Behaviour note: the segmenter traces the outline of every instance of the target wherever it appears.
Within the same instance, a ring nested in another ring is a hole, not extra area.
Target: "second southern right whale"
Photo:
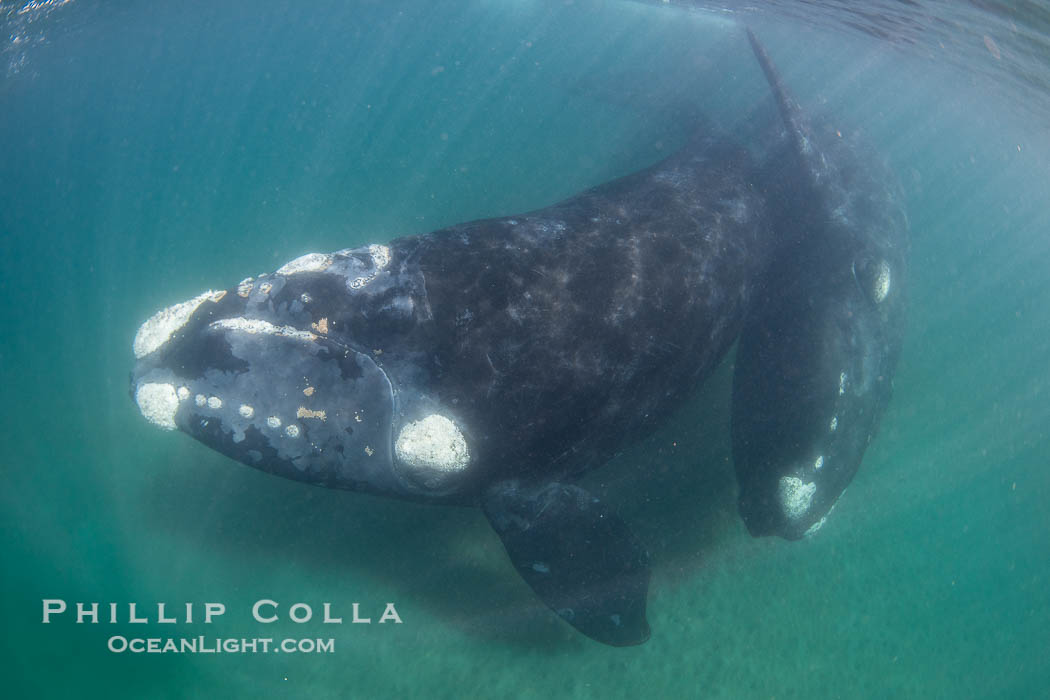
[[[751,532],[795,538],[818,527],[856,470],[885,406],[902,336],[907,225],[892,176],[832,130],[809,121],[785,91],[765,51],[748,33],[781,113],[780,137],[760,158],[721,135],[701,132],[665,161],[543,209],[517,216],[476,221],[368,247],[299,257],[276,271],[162,310],[143,324],[136,335],[132,394],[143,416],[161,428],[182,430],[208,446],[255,468],[309,483],[412,500],[482,507],[519,573],[545,603],[584,634],[611,645],[638,644],[650,636],[645,610],[650,568],[645,548],[610,506],[573,482],[655,427],[694,392],[739,337],[732,405],[733,452],[740,489],[740,510]]]

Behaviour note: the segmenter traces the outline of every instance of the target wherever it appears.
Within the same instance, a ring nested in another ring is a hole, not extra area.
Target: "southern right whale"
[[[890,397],[892,380],[903,339],[908,248],[908,225],[899,184],[882,160],[826,122],[808,120],[786,90],[764,48],[749,29],[749,40],[772,89],[786,131],[779,153],[766,163],[765,189],[779,245],[772,266],[761,282],[738,345],[734,378],[731,425],[734,463],[740,488],[739,510],[752,535],[776,534],[793,540],[817,529],[855,474]]]
[[[308,483],[411,500],[482,507],[518,572],[546,604],[585,635],[612,645],[638,644],[650,636],[645,610],[650,570],[648,552],[614,510],[575,481],[648,432],[690,396],[740,337],[734,380],[732,431],[742,514],[752,533],[796,537],[818,526],[854,473],[886,403],[902,329],[906,223],[889,177],[834,134],[809,122],[784,90],[765,51],[750,37],[781,111],[778,145],[758,157],[721,134],[699,131],[681,150],[656,165],[529,214],[470,222],[363,248],[304,255],[275,271],[164,309],[142,324],[133,343],[132,395],[145,418],[162,429],[178,430],[249,466]]]

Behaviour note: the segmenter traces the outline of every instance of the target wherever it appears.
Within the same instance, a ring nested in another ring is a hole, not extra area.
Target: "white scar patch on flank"
[[[431,469],[446,472],[457,472],[462,470],[468,465],[470,458],[469,452],[464,436],[453,421],[442,415],[432,414],[419,421],[409,423],[402,428],[395,444],[395,451],[398,458],[410,467]]]
[[[138,386],[135,395],[136,402],[143,416],[151,423],[166,430],[172,430],[176,428],[175,417],[179,404],[179,400],[174,385],[167,383],[146,383]]]
[[[287,263],[277,270],[276,274],[287,276],[305,272],[319,272],[323,271],[329,267],[333,260],[332,255],[317,253],[310,253],[301,256]]]
[[[225,295],[225,291],[217,291],[209,290],[194,298],[168,307],[156,313],[140,326],[133,341],[133,351],[136,359],[140,359],[160,348],[179,329],[185,324],[196,309],[206,300],[217,302]]]
[[[252,334],[265,334],[293,338],[309,342],[316,340],[317,336],[311,332],[301,331],[290,326],[277,326],[264,320],[256,319],[248,319],[241,317],[222,319],[211,323],[209,327],[230,330],[234,330]]]
[[[778,495],[784,513],[790,520],[797,520],[807,512],[811,504],[816,488],[816,483],[804,483],[801,479],[791,476],[780,477]]]
[[[887,297],[891,286],[891,271],[887,262],[883,260],[879,262],[877,272],[873,284],[872,294],[875,302],[880,304]]]

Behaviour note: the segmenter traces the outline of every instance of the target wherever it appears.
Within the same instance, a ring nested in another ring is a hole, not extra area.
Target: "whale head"
[[[411,381],[391,382],[391,375],[405,380],[413,360],[384,352],[370,340],[385,333],[387,338],[415,327],[420,307],[414,279],[391,272],[391,251],[387,246],[376,245],[329,254],[309,254],[293,260],[275,272],[246,279],[227,291],[209,291],[158,312],[140,326],[132,346],[137,360],[132,377],[132,395],[144,418],[161,429],[183,431],[207,446],[254,468],[312,484],[410,497],[446,492],[471,463],[470,447],[454,415],[411,389]]]

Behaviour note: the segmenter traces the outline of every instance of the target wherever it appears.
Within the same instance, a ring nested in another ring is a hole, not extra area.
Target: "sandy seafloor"
[[[303,253],[368,244],[478,217],[527,211],[654,162],[683,142],[700,112],[728,131],[766,111],[769,93],[740,30],[728,17],[618,2],[308,3],[88,3],[0,4],[5,30],[0,99],[0,465],[0,612],[3,623],[0,692],[5,698],[425,697],[1046,697],[1050,690],[1050,407],[1050,176],[1047,126],[1017,96],[930,53],[897,50],[872,38],[775,20],[759,12],[750,17],[802,105],[862,131],[901,176],[913,235],[909,329],[890,407],[860,471],[823,530],[801,543],[751,538],[737,515],[728,434],[729,370],[725,367],[664,428],[585,480],[631,522],[655,560],[648,611],[653,637],[639,648],[611,649],[582,637],[548,611],[517,576],[479,510],[430,507],[308,487],[247,469],[188,439],[149,427],[127,395],[134,330],[156,309],[278,266]],[[333,654],[115,654],[106,649],[113,635],[334,638]],[[69,615],[41,624],[42,599],[155,606],[222,601],[228,612],[214,624],[74,624]],[[329,602],[348,622],[353,601],[374,618],[392,600],[403,624],[292,624],[287,606]],[[263,597],[281,602],[281,623],[254,623],[250,605]],[[997,60],[980,46],[972,61]]]

